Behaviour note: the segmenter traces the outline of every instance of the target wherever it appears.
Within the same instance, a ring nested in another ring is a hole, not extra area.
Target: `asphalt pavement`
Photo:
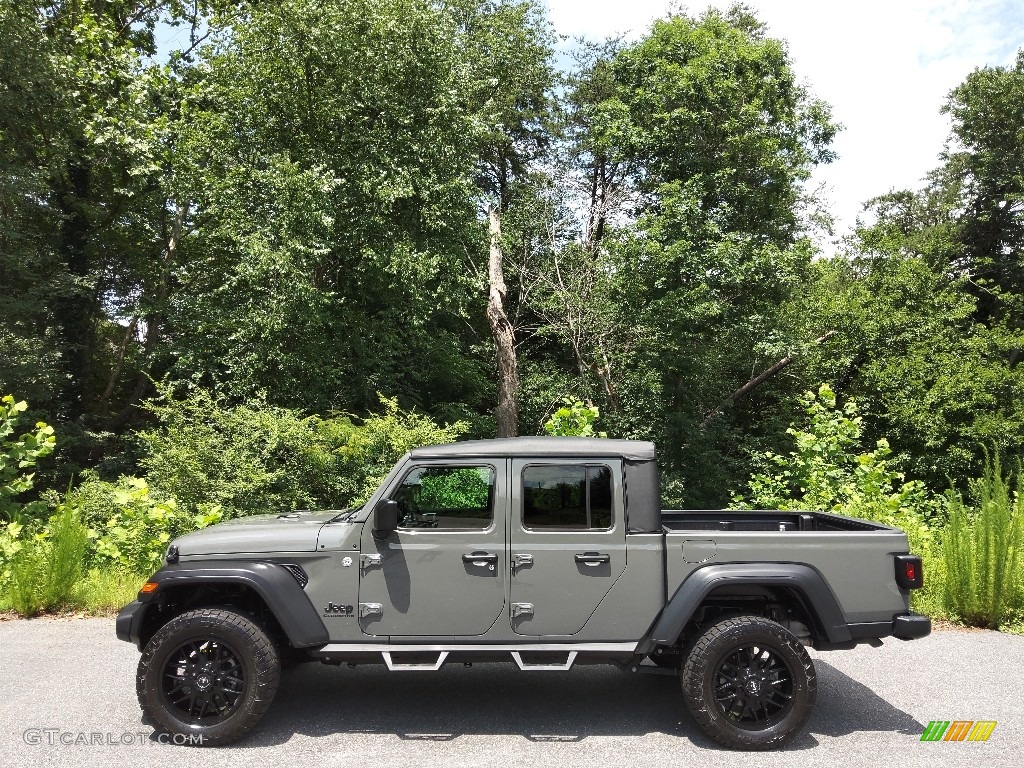
[[[915,642],[886,641],[884,647],[812,654],[819,676],[818,704],[805,731],[781,753],[746,753],[725,751],[703,736],[683,706],[675,677],[624,673],[609,667],[579,667],[568,672],[522,672],[510,665],[449,666],[438,672],[388,672],[382,667],[335,668],[312,663],[287,670],[272,710],[245,740],[229,747],[200,749],[160,743],[141,719],[133,685],[138,650],[115,639],[112,618],[0,620],[0,766],[210,766],[401,766],[412,765],[517,768],[536,765],[581,766],[892,766],[1022,766],[1024,755],[1024,637],[983,631],[943,630]],[[987,742],[921,742],[920,737],[930,720],[986,720],[998,723]]]

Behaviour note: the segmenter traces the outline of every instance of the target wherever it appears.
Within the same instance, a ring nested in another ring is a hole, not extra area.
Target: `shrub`
[[[910,550],[923,558],[926,574],[925,589],[913,592],[914,606],[920,610],[937,605],[942,564],[935,538],[935,530],[945,517],[947,504],[945,497],[932,493],[919,481],[909,481],[893,467],[888,441],[881,438],[870,451],[862,451],[863,420],[853,399],[849,400],[841,408],[837,407],[836,395],[827,384],[822,384],[817,392],[806,392],[802,398],[807,420],[803,429],[793,425],[786,431],[794,440],[794,450],[784,457],[770,452],[754,459],[763,469],[751,475],[747,495],[733,495],[733,503],[740,508],[822,510],[861,518],[900,528],[907,534]]]
[[[90,477],[74,493],[75,503],[81,508],[83,518],[88,526],[88,536],[94,542],[88,565],[130,573],[151,573],[161,566],[168,543],[174,538],[220,521],[223,515],[217,505],[199,504],[197,513],[191,514],[180,509],[174,498],[152,490],[144,479],[128,477],[120,478],[117,483],[109,483]]]
[[[944,533],[942,550],[945,569],[943,604],[948,612],[968,623],[997,629],[1007,621],[1019,623],[1024,607],[1024,582],[1022,550],[1024,546],[1024,482],[1019,466],[1014,489],[1012,474],[1004,474],[998,453],[991,460],[986,459],[983,476],[973,481],[971,490],[977,505],[972,508],[957,495],[951,505],[948,525]]]
[[[599,417],[599,409],[591,404],[585,404],[581,401],[565,400],[562,404],[542,426],[546,434],[553,436],[607,437],[607,432],[595,432],[594,425]]]
[[[11,559],[7,573],[7,600],[13,609],[28,618],[42,611],[66,606],[80,579],[88,544],[87,532],[80,519],[78,507],[66,500],[39,532],[25,539]]]
[[[34,430],[15,437],[20,416],[28,407],[25,401],[16,402],[12,395],[5,395],[0,400],[0,520],[12,520],[24,511],[23,506],[15,501],[15,497],[28,491],[33,487],[34,474],[25,472],[34,467],[39,459],[52,453],[56,444],[53,428],[42,422],[37,422]]]
[[[943,498],[930,493],[920,481],[905,481],[905,476],[892,466],[892,453],[887,440],[880,439],[872,450],[862,452],[863,421],[855,401],[850,398],[841,409],[837,407],[836,395],[827,384],[822,384],[817,393],[806,392],[801,399],[808,420],[802,430],[791,424],[786,433],[793,437],[795,448],[788,456],[768,452],[754,460],[763,470],[752,475],[749,484],[749,500],[736,494],[733,500],[738,506],[786,509],[805,508],[839,512],[886,523],[912,515],[920,521],[940,519],[945,507]]]
[[[452,442],[467,431],[466,423],[440,426],[424,415],[400,410],[396,401],[382,398],[383,414],[368,417],[359,424],[351,415],[303,416],[299,412],[262,405],[229,406],[200,390],[179,401],[166,392],[148,406],[160,422],[157,427],[139,434],[144,454],[142,461],[151,487],[175,499],[187,513],[200,514],[204,505],[219,504],[226,518],[301,508],[340,508],[366,499],[403,453],[419,445]]]

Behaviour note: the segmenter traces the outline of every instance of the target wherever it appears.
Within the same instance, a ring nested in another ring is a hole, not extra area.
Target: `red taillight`
[[[920,589],[923,585],[923,571],[920,556],[909,555],[897,555],[895,558],[895,570],[896,580],[899,586],[908,589]]]

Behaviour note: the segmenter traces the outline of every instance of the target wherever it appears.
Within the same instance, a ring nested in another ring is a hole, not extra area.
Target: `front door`
[[[399,529],[381,541],[372,536],[372,519],[366,522],[361,541],[359,604],[359,621],[364,634],[384,636],[471,636],[484,634],[504,612],[506,587],[507,462],[503,459],[468,461],[424,461],[414,465],[392,485],[385,497],[398,501],[400,509]]]
[[[620,461],[572,461],[552,460],[513,460],[511,482],[514,489],[510,523],[511,559],[510,619],[516,634],[535,636],[574,635],[581,630],[626,567],[625,525]]]

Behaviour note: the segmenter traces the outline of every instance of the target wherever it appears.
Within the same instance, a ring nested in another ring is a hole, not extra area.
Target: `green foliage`
[[[1019,624],[1024,615],[1024,479],[1019,464],[1015,484],[1012,473],[1004,473],[998,452],[991,461],[986,460],[984,474],[971,483],[975,505],[967,505],[959,495],[951,503],[949,522],[943,534],[942,551],[945,568],[943,607],[952,615],[971,624],[996,629],[1008,624]]]
[[[80,579],[89,542],[87,530],[80,520],[79,510],[75,504],[65,502],[59,505],[56,512],[39,532],[25,539],[9,561],[7,569],[0,579],[0,586],[6,586],[6,601],[17,612],[26,617],[33,616],[41,611],[61,608],[66,606]]]
[[[84,522],[88,525],[88,535],[93,544],[89,564],[102,569],[133,573],[151,573],[160,567],[169,542],[174,538],[220,521],[223,514],[215,504],[200,503],[196,512],[190,513],[179,509],[174,499],[151,489],[145,479],[123,477],[116,483],[109,483],[90,477],[72,495],[73,502],[81,509]]]
[[[859,415],[857,403],[851,399],[838,409],[835,394],[827,384],[822,384],[817,393],[806,392],[801,399],[806,415],[806,426],[800,430],[793,425],[787,430],[796,448],[786,456],[768,452],[757,460],[765,469],[752,475],[749,484],[750,501],[738,497],[734,500],[742,506],[785,509],[818,509],[846,514],[892,525],[908,526],[908,534],[916,544],[927,546],[927,532],[921,525],[930,520],[938,523],[944,510],[944,499],[933,496],[919,480],[906,481],[904,474],[893,467],[891,450],[885,438],[878,440],[872,450],[862,451],[863,418]]]
[[[21,0],[0,0],[0,209],[5,217],[0,246],[0,338],[5,353],[0,361],[0,388],[17,387],[50,413],[58,427],[85,418],[105,418],[112,403],[124,404],[135,383],[128,375],[108,393],[106,384],[115,368],[133,375],[139,362],[130,336],[124,356],[116,352],[126,329],[116,321],[151,313],[162,303],[157,289],[164,260],[166,199],[162,179],[164,151],[170,144],[157,113],[175,102],[161,67],[147,65],[144,58],[153,51],[152,29],[157,18],[184,12],[181,0],[153,3],[141,0],[25,2]]]
[[[46,544],[45,553],[45,564],[41,586],[41,602],[44,607],[53,607],[65,603],[73,591],[81,575],[89,542],[88,533],[80,518],[80,512],[76,505],[66,502],[59,505],[56,514],[51,517],[44,531]]]
[[[192,515],[206,513],[211,503],[222,509],[225,518],[303,508],[341,508],[367,499],[403,453],[421,445],[452,442],[468,429],[464,422],[440,426],[421,413],[400,410],[397,400],[382,398],[383,414],[370,416],[358,424],[350,416],[304,417],[295,411],[251,404],[230,407],[204,391],[196,390],[180,401],[168,396],[149,405],[160,424],[140,434],[149,485],[176,500],[182,510]]]
[[[22,512],[24,505],[17,503],[15,497],[32,489],[34,474],[24,472],[35,467],[37,461],[53,452],[56,442],[53,428],[42,422],[37,422],[34,430],[15,437],[20,414],[27,410],[27,402],[16,402],[12,395],[4,395],[0,400],[0,522],[12,520]]]
[[[841,408],[837,407],[836,395],[826,383],[815,392],[806,392],[801,399],[806,415],[806,424],[801,428],[792,425],[787,431],[795,446],[787,456],[769,452],[754,459],[763,469],[751,475],[747,493],[734,496],[733,503],[740,508],[821,510],[865,519],[900,528],[907,534],[910,551],[923,557],[927,574],[940,567],[934,530],[942,521],[947,506],[945,498],[932,494],[919,480],[906,481],[904,474],[894,469],[888,442],[880,438],[872,450],[862,451],[863,421],[855,401],[850,398]],[[935,581],[928,578],[925,589],[914,594],[915,604],[926,602],[934,605]]]
[[[984,474],[981,445],[994,446],[1008,459],[1021,458],[1024,441],[1024,366],[1020,365],[1024,343],[1024,175],[1022,144],[1024,133],[1024,54],[1021,50],[1013,67],[986,67],[973,71],[950,95],[943,109],[953,119],[949,149],[922,189],[894,191],[867,202],[866,213],[840,259],[816,261],[791,315],[808,336],[831,328],[840,332],[825,347],[808,355],[804,374],[812,380],[841,380],[845,391],[876,416],[870,428],[875,436],[886,435],[909,473],[936,488],[951,480],[964,493],[969,479]]]
[[[5,587],[0,593],[0,602],[24,617],[31,617],[39,613],[43,607],[39,587],[44,566],[41,555],[35,547],[28,546],[21,549],[9,565]]]
[[[141,575],[110,568],[91,568],[83,575],[68,602],[71,607],[90,613],[101,615],[108,615],[119,610],[135,599],[141,586],[151,575],[149,571]]]
[[[149,486],[171,497],[189,514],[200,514],[204,504],[218,504],[228,519],[241,515],[307,508],[330,490],[335,432],[344,430],[344,425],[323,425],[316,417],[304,418],[293,410],[262,407],[256,403],[231,407],[204,390],[196,390],[180,401],[168,395],[147,405],[158,421],[156,426],[139,434],[143,465]],[[335,431],[328,431],[329,426],[342,427]]]
[[[339,506],[362,503],[376,490],[401,456],[416,447],[454,442],[467,431],[466,422],[438,425],[431,418],[413,411],[404,411],[399,408],[397,400],[380,396],[383,414],[369,416],[345,435],[345,441],[336,451],[339,462],[339,478],[338,482]]]
[[[937,500],[932,499],[920,481],[905,482],[905,476],[893,468],[890,449],[885,439],[879,439],[872,450],[860,452],[863,424],[856,401],[849,399],[841,408],[837,407],[836,396],[828,384],[822,384],[816,393],[806,392],[801,399],[806,415],[806,426],[802,428],[790,427],[786,432],[793,440],[796,449],[784,456],[769,452],[756,460],[766,469],[751,476],[749,486],[750,502],[738,497],[737,503],[764,508],[790,509],[805,508],[839,512],[886,523],[908,514],[924,519],[933,515],[942,507]]]
[[[585,404],[581,401],[565,400],[562,404],[543,425],[546,434],[553,436],[607,437],[607,433],[602,431],[595,431],[594,426],[600,414],[599,409],[591,404]]]
[[[484,509],[488,507],[490,499],[490,490],[493,482],[491,470],[486,468],[471,468],[455,469],[445,468],[434,471],[428,470],[420,476],[418,491],[415,496],[415,504],[422,510],[459,509]]]
[[[843,381],[844,391],[873,416],[864,433],[873,441],[885,436],[907,473],[933,487],[944,487],[951,477],[958,485],[982,472],[981,445],[991,445],[1014,457],[1024,443],[1024,412],[1016,405],[1024,395],[1024,367],[1012,363],[1017,350],[1024,348],[1024,333],[1005,325],[979,323],[979,306],[967,279],[930,265],[930,256],[914,254],[935,231],[904,234],[912,219],[932,216],[917,208],[918,203],[903,196],[877,201],[879,220],[874,226],[861,229],[845,258],[815,261],[798,298],[784,309],[794,333],[811,339],[829,328],[838,332],[827,343],[804,350],[795,368],[811,381]]]
[[[1012,67],[986,67],[975,70],[951,93],[943,109],[951,118],[956,150],[947,153],[942,167],[936,172],[934,186],[943,193],[951,210],[949,236],[952,246],[946,253],[951,269],[971,275],[970,291],[979,299],[979,318],[992,324],[1002,320],[1019,330],[1024,309],[1024,130],[1024,49],[1020,49]]]
[[[480,252],[483,241],[473,205],[480,155],[502,131],[522,90],[507,81],[519,58],[544,58],[535,5],[527,2],[392,0],[291,0],[251,6],[213,19],[214,43],[202,49],[202,63],[186,88],[178,138],[182,149],[180,171],[188,192],[201,203],[201,218],[181,247],[193,256],[175,274],[183,289],[170,298],[169,323],[174,329],[178,355],[172,374],[176,381],[195,381],[237,399],[261,397],[307,410],[350,409],[359,413],[376,407],[378,389],[396,393],[406,402],[433,404],[470,403],[478,409],[487,385],[481,362],[457,353],[466,349],[467,317],[479,286],[466,253]]]
[[[807,177],[813,164],[830,161],[833,155],[827,148],[835,132],[828,106],[810,96],[795,78],[784,42],[767,36],[767,28],[746,9],[737,5],[724,14],[711,9],[697,19],[680,13],[654,23],[649,35],[617,54],[613,67],[620,94],[602,106],[599,124],[608,132],[608,141],[647,168],[641,186],[651,191],[663,184],[676,184],[673,196],[697,202],[696,209],[679,210],[675,216],[690,215],[689,222],[727,232],[760,233],[781,244],[790,240],[796,224],[797,181]]]

